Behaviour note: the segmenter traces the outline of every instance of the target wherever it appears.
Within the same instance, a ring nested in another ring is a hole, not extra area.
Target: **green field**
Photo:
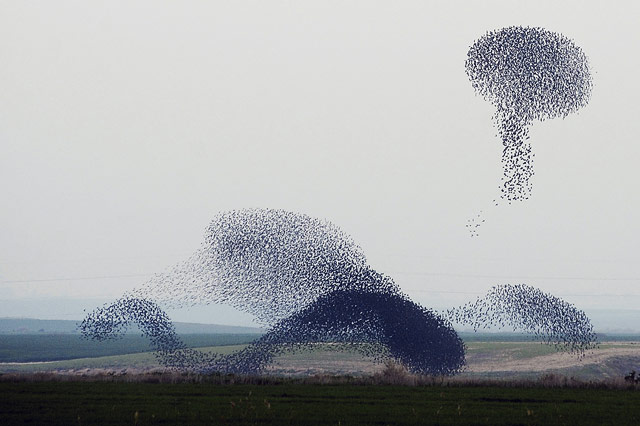
[[[0,373],[29,373],[55,371],[67,371],[93,369],[128,370],[132,369],[145,370],[159,368],[161,367],[156,358],[153,352],[143,352],[143,353],[83,358],[55,361],[27,363],[14,363],[0,364]],[[200,350],[213,353],[228,354],[241,349],[247,345],[237,345],[215,346],[200,348]]]
[[[41,335],[29,334],[0,334],[0,363],[13,362],[29,362],[67,360],[82,358],[141,353],[153,350],[149,343],[149,339],[140,335],[125,334],[119,338],[112,340],[99,341],[87,340],[76,334],[45,334]],[[257,338],[259,334],[205,334],[184,334],[179,336],[188,347],[222,346],[229,345],[246,344]]]
[[[187,424],[192,425],[231,424],[348,425],[357,424],[526,425],[546,424],[583,425],[640,425],[640,391],[602,389],[474,387],[355,385],[310,385],[285,383],[273,385],[224,385],[183,383],[173,384],[85,382],[0,382],[0,417],[3,425],[31,424],[44,425],[135,425]]]

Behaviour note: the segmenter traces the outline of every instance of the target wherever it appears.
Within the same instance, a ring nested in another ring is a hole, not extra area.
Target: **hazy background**
[[[0,1],[0,317],[19,316],[52,319],[81,319],[84,312],[115,298],[186,257],[200,246],[206,225],[217,212],[250,207],[281,208],[331,220],[360,242],[373,268],[388,274],[418,303],[438,309],[464,303],[500,283],[527,283],[566,299],[592,316],[597,329],[640,330],[639,195],[640,126],[639,31],[640,2],[476,1],[326,1],[107,1]],[[486,31],[513,25],[541,26],[571,38],[587,53],[595,76],[591,104],[566,119],[534,124],[530,134],[536,157],[532,200],[498,208],[488,207],[499,194],[501,146],[491,119],[493,106],[476,96],[465,74],[464,63],[469,46]],[[248,325],[251,318],[217,306],[170,312],[175,320]],[[464,224],[482,208],[487,221],[477,238],[471,238]]]

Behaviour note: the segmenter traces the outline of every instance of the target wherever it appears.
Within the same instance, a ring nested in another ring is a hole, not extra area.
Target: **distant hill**
[[[77,325],[80,321],[68,320],[46,320],[26,318],[0,318],[0,334],[78,334]],[[182,334],[262,334],[265,330],[255,327],[248,327],[224,325],[175,322],[174,324],[177,333]],[[137,328],[133,327],[127,332],[132,333],[138,333]]]

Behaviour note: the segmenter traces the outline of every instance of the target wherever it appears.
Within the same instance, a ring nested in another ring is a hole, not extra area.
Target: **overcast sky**
[[[639,213],[640,58],[640,2],[401,1],[225,1],[0,1],[0,316],[81,319],[82,313],[144,283],[149,275],[166,270],[198,249],[211,217],[221,211],[251,207],[286,209],[328,219],[353,236],[362,247],[374,269],[388,274],[417,302],[437,310],[466,302],[497,284],[525,283],[545,290],[589,311],[640,308]],[[492,122],[493,106],[475,94],[463,68],[469,46],[487,31],[515,25],[538,26],[564,34],[584,50],[593,70],[594,88],[589,106],[566,118],[534,123],[529,134],[536,157],[532,199],[492,209],[491,200],[499,196],[502,146]],[[249,319],[216,307],[171,312],[176,320],[246,324]],[[471,238],[464,224],[481,210],[486,220],[477,238]]]

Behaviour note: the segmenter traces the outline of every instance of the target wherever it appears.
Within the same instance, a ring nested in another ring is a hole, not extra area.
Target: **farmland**
[[[640,366],[640,345],[630,339],[606,341],[582,358],[558,352],[552,347],[515,336],[493,336],[482,339],[467,339],[468,368],[453,378],[433,378],[410,375],[399,366],[377,364],[353,351],[337,351],[330,345],[316,345],[313,350],[285,353],[276,358],[263,377],[250,377],[186,375],[163,370],[140,336],[126,336],[111,347],[98,344],[89,356],[81,356],[92,348],[77,336],[2,335],[0,349],[6,361],[0,365],[0,416],[5,424],[139,424],[421,424],[425,423],[496,425],[519,424],[637,424],[640,420],[634,409],[640,401],[637,386],[624,382],[623,375]],[[257,335],[182,335],[184,340],[204,351],[226,354],[241,349]]]
[[[633,369],[640,370],[640,344],[626,340],[602,342],[599,347],[579,358],[573,355],[557,351],[552,347],[520,338],[520,341],[492,336],[483,340],[472,340],[467,343],[467,366],[461,377],[514,378],[535,378],[543,374],[553,373],[586,380],[598,380],[622,377]],[[120,340],[101,342],[86,341],[75,335],[0,335],[0,373],[28,373],[42,371],[54,371],[71,374],[109,371],[127,371],[134,373],[161,369],[147,342],[138,335],[126,335]],[[282,354],[278,356],[267,370],[267,374],[288,376],[322,374],[363,376],[373,374],[383,367],[353,351],[336,351],[329,345],[316,345],[313,350]],[[188,334],[181,337],[191,346],[207,352],[227,354],[240,349],[255,338],[256,334]]]
[[[70,334],[48,334],[40,335],[27,334],[23,335],[0,335],[0,363],[15,362],[30,362],[68,360],[83,358],[89,358],[142,353],[152,351],[148,339],[138,335],[126,334],[117,339],[102,341],[87,340],[78,335]],[[245,344],[254,340],[258,334],[237,334],[223,333],[209,334],[202,333],[198,334],[185,334],[180,337],[188,347],[201,347]]]

